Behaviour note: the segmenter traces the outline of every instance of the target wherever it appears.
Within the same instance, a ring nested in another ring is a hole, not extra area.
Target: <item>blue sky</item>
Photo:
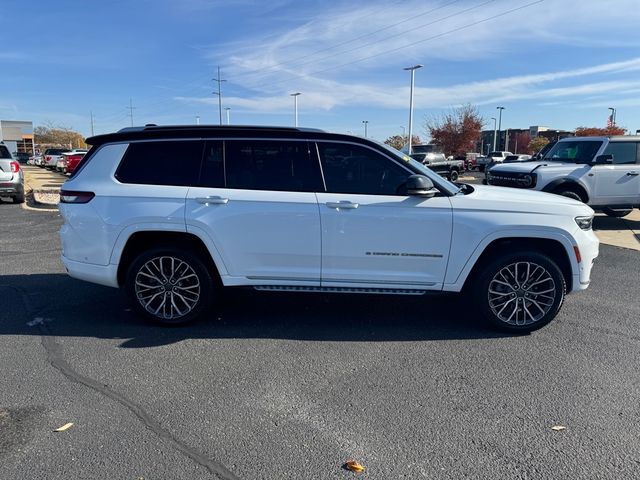
[[[637,0],[583,1],[553,0],[371,0],[367,1],[213,0],[31,0],[26,8],[23,0],[0,0],[0,118],[62,125],[90,134],[90,110],[94,114],[96,134],[129,126],[128,99],[133,98],[135,123],[181,124],[194,123],[198,114],[202,123],[218,123],[218,99],[212,94],[218,64],[222,69],[223,108],[229,106],[232,124],[292,125],[293,121],[293,92],[299,92],[299,125],[363,135],[363,120],[368,120],[369,136],[382,140],[408,126],[409,75],[402,67],[425,64],[416,74],[414,132],[424,137],[424,120],[463,103],[475,103],[491,128],[496,105],[504,105],[503,128],[525,128],[532,124],[570,130],[578,126],[605,126],[609,107],[617,107],[617,123],[635,132],[640,126],[640,14]]]

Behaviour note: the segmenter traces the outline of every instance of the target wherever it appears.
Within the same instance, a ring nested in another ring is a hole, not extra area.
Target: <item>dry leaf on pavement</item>
[[[54,432],[62,432],[67,430],[73,426],[75,424],[71,423],[68,423],[54,430]]]
[[[552,426],[551,429],[555,431],[561,431],[566,429],[566,427],[565,426],[557,425],[556,426]]]
[[[351,471],[358,472],[362,472],[366,469],[361,464],[354,460],[348,460],[345,464],[345,468]]]

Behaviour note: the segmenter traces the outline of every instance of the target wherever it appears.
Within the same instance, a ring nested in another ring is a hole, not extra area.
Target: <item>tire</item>
[[[12,200],[14,204],[21,204],[25,202],[25,198],[24,194],[20,195],[19,195],[12,198]]]
[[[456,182],[458,179],[459,175],[457,171],[456,170],[452,170],[449,174],[449,180],[452,182]]]
[[[485,166],[483,165],[478,166],[477,168],[479,172],[484,172],[485,170]]]
[[[616,218],[620,218],[624,217],[632,212],[632,209],[612,209],[607,207],[603,209],[603,211],[607,216]]]
[[[578,201],[583,202],[582,198],[579,194],[572,190],[559,190],[559,191],[552,192],[557,195],[564,196],[568,198],[574,199]]]
[[[526,333],[536,330],[546,325],[554,319],[561,307],[566,293],[566,282],[558,265],[546,255],[534,252],[519,251],[504,255],[484,266],[477,277],[474,290],[475,302],[487,321],[492,327],[511,332]],[[514,279],[517,272],[518,280]]]
[[[214,294],[214,283],[208,268],[200,257],[182,249],[169,247],[156,247],[141,254],[133,260],[128,269],[124,288],[135,311],[142,316],[162,325],[183,325],[195,320],[211,305]],[[179,283],[171,284],[175,276],[188,277]],[[159,270],[162,263],[162,272]],[[173,304],[168,302],[173,299]]]

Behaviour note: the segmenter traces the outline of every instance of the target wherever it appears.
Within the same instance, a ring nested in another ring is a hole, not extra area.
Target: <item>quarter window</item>
[[[635,164],[638,160],[638,143],[634,142],[610,142],[605,149],[604,154],[609,154],[613,155],[613,164]]]
[[[323,190],[320,171],[317,162],[311,162],[307,141],[230,140],[225,142],[225,160],[226,182],[227,188],[238,189],[311,192]]]
[[[165,141],[135,142],[130,144],[119,166],[115,176],[122,183],[158,185],[189,186],[195,185],[198,179],[204,142],[185,140],[181,141]]]
[[[319,142],[318,146],[327,192],[334,193],[368,194],[375,195],[402,195],[405,182],[407,178],[411,173],[384,156],[365,147],[352,144],[346,144]]]

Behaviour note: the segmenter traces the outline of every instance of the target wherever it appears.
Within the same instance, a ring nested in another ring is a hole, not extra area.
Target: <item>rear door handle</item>
[[[627,172],[626,176],[638,176],[640,173],[636,171],[630,171],[632,172]]]
[[[341,201],[339,202],[327,202],[326,205],[328,208],[341,209],[355,209],[359,207],[359,204],[348,201]]]
[[[195,200],[199,203],[207,205],[216,204],[227,204],[228,202],[228,198],[224,198],[217,196],[208,196],[206,197],[196,197]]]

